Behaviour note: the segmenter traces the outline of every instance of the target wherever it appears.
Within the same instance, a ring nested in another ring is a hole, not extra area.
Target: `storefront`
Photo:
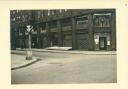
[[[97,50],[116,50],[116,17],[115,10],[97,10],[93,11],[93,10],[87,13],[83,13],[84,11],[83,12],[79,14],[75,14],[72,10],[72,15],[71,14],[64,17],[58,16],[57,15],[54,19],[50,19],[50,16],[48,20],[49,21],[45,21],[36,23],[36,25],[34,29],[35,30],[32,34],[32,48],[42,48],[58,46],[61,47],[72,47],[74,51],[75,50],[83,50],[87,51],[92,50],[90,51]],[[21,32],[22,34],[21,38],[18,40],[20,40],[19,44],[21,48],[27,48],[28,46],[28,40],[27,33]],[[22,29],[25,30],[25,28]],[[73,14],[74,13],[74,16]]]
[[[94,26],[93,24],[94,28],[94,50],[111,50],[111,44],[112,46],[111,41],[112,41],[111,38],[112,30],[111,25],[112,27],[111,20],[112,22],[111,17],[111,13],[102,13],[104,14],[100,13],[101,14],[97,13],[93,15],[94,19],[93,22],[94,20]]]

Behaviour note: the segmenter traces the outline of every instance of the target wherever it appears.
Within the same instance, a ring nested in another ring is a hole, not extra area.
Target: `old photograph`
[[[39,9],[35,10],[31,9],[25,10],[16,9],[14,10],[10,10],[10,34],[11,66],[10,71],[11,69],[11,84],[76,84],[99,83],[117,83],[117,56],[116,49],[117,51],[116,42],[116,9],[110,9],[104,8],[106,9]]]

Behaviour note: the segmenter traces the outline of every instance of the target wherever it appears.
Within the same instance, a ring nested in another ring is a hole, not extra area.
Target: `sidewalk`
[[[59,53],[66,53],[79,54],[92,55],[116,55],[116,51],[86,51],[72,50],[66,50],[68,51],[62,50],[63,51],[59,50],[54,50],[40,49],[31,49],[32,51],[39,52],[46,52]],[[12,50],[12,52],[21,51],[25,51],[29,49],[18,49],[16,50]]]
[[[17,55],[13,54],[12,56],[11,54],[11,70],[19,69],[20,68],[28,66],[38,61],[40,60],[34,57],[33,58],[32,60],[27,60],[26,61],[25,56],[21,55]]]

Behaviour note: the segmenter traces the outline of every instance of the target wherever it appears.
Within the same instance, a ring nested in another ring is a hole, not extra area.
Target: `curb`
[[[91,55],[116,55],[116,51],[113,52],[115,53],[108,53],[110,52],[106,53],[108,52],[103,52],[95,51],[93,52],[89,51],[91,52],[86,51],[82,52],[84,51],[79,52],[75,51],[65,51],[51,50],[36,50],[32,49],[31,51],[40,52],[44,52],[57,53],[67,53],[74,54],[78,54]],[[21,49],[23,50],[19,49],[21,50],[15,50],[18,51],[26,51],[28,49]],[[10,52],[13,54],[24,54],[22,53]]]
[[[58,51],[54,50],[56,51],[48,50],[49,51],[45,50],[41,50],[43,51],[37,50],[33,50],[31,51],[40,52],[44,52],[57,53],[67,53],[74,54],[78,54],[91,55],[116,55],[116,53],[97,53],[99,52],[92,53],[88,52],[90,53],[83,52],[85,53],[81,52],[77,52],[71,51],[73,52],[69,51]]]
[[[41,60],[42,59],[34,59],[36,60],[32,59],[34,60],[28,63],[25,63],[21,65],[17,66],[11,68],[11,70],[15,70],[21,68],[26,67],[35,63]]]

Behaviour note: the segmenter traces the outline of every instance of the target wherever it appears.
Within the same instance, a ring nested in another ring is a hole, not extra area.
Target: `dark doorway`
[[[99,40],[99,46],[100,50],[106,50],[106,47],[107,43],[106,45],[107,41],[106,37],[100,37]]]
[[[51,43],[52,41],[51,46],[58,46],[58,34],[54,32],[54,34],[52,31],[51,36]]]

